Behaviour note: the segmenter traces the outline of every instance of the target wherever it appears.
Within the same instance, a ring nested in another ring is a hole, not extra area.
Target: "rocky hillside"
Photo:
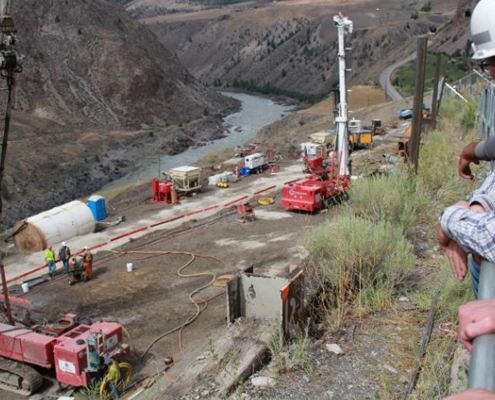
[[[113,127],[139,127],[143,124],[171,124],[185,122],[198,118],[204,113],[212,114],[221,110],[227,103],[222,97],[207,90],[194,79],[181,64],[179,60],[159,43],[153,33],[135,21],[120,7],[113,2],[101,0],[51,0],[47,1],[25,0],[13,2],[12,14],[19,30],[20,50],[26,56],[17,94],[18,109],[65,124],[87,125]]]
[[[411,17],[425,5],[424,1],[373,0],[369,1],[353,0],[342,2],[328,0],[320,2],[292,1],[267,3],[263,2],[243,3],[239,5],[164,15],[143,19],[155,32],[165,46],[175,52],[187,68],[199,79],[212,86],[231,86],[264,91],[268,93],[284,92],[311,95],[327,94],[337,82],[336,45],[337,32],[332,18],[340,11],[354,20],[355,31],[347,43],[353,50],[349,53],[350,83],[369,83],[375,81],[380,72],[388,65],[412,52],[414,36],[427,32],[431,25],[441,26],[450,20],[455,10],[450,1],[442,0],[432,1],[432,12],[420,12],[415,20]],[[138,4],[150,6],[158,2],[152,0],[136,0],[127,7],[132,11]]]
[[[223,135],[222,117],[237,108],[236,103],[204,87],[183,66],[174,54],[164,48],[151,31],[133,19],[116,2],[103,0],[24,0],[13,2],[12,13],[19,32],[19,51],[25,56],[23,73],[19,74],[16,97],[16,110],[13,114],[5,180],[1,192],[5,202],[0,228],[8,228],[18,220],[99,190],[103,185],[125,174],[134,164],[147,157],[183,151],[190,146]]]
[[[471,49],[470,32],[469,27],[470,19],[469,17],[470,13],[475,7],[479,0],[460,0],[455,16],[436,36],[432,48],[433,51],[439,52],[451,55],[469,55]]]

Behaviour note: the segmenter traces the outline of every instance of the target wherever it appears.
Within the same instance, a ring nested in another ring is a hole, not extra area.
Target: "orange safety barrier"
[[[215,209],[219,207],[219,205],[215,205],[207,208],[195,211],[185,214],[185,216],[189,216],[204,212],[206,212]]]
[[[175,217],[162,221],[161,222],[150,225],[151,228],[164,224],[169,222],[173,222],[174,221],[185,217],[185,215],[182,215]]]
[[[269,190],[274,189],[278,186],[274,185],[272,186],[271,186],[267,188],[259,190],[255,192],[254,191],[254,195],[255,195],[265,192]]]
[[[88,250],[90,251],[95,249],[98,248],[102,247],[108,244],[108,242],[103,242],[105,243],[101,243],[91,247]]]
[[[31,304],[31,300],[30,302],[29,300],[15,297],[9,296],[10,303],[11,302],[22,304],[28,306],[32,305]],[[0,294],[0,299],[4,299],[5,298],[4,295]]]
[[[224,207],[227,207],[236,203],[243,200],[248,198],[249,196],[247,195],[245,196],[244,196],[228,203],[224,204]]]
[[[45,268],[47,268],[47,266],[45,263],[44,265],[29,271],[13,278],[9,279],[6,283],[8,284],[12,282],[16,281],[22,278],[32,274]]]
[[[144,227],[140,228],[122,235],[116,237],[111,239],[110,241],[112,242],[131,235],[148,229],[148,227]]]

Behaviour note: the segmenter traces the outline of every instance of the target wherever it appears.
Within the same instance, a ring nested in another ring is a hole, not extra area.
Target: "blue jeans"
[[[114,397],[114,399],[118,399],[120,398],[120,394],[118,388],[118,383],[116,383],[110,382],[109,385]]]
[[[53,277],[55,275],[56,265],[55,261],[49,261],[47,262],[48,266],[48,271],[50,276]]]
[[[471,275],[472,281],[472,287],[473,293],[476,299],[478,298],[478,289],[480,273],[480,265],[476,263],[472,257],[473,256],[469,256],[468,259],[469,270]]]
[[[63,266],[64,266],[64,270],[65,274],[68,274],[69,272],[69,261],[67,260],[62,260]]]

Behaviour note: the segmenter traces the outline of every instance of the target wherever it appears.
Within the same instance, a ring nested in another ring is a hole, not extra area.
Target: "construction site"
[[[4,244],[0,264],[2,312],[0,326],[0,398],[12,400],[153,399],[302,398],[303,392],[271,393],[276,381],[258,373],[274,365],[273,339],[280,336],[287,349],[310,331],[319,346],[351,340],[358,350],[362,344],[355,336],[364,337],[390,315],[370,312],[371,323],[368,327],[354,315],[331,334],[326,321],[313,316],[322,288],[306,270],[314,268],[310,242],[314,228],[329,223],[342,212],[354,183],[404,168],[417,168],[420,138],[436,124],[443,89],[437,71],[435,92],[389,102],[386,92],[374,88],[383,99],[370,105],[370,90],[360,89],[353,95],[347,84],[346,40],[354,31],[352,18],[339,14],[333,17],[337,38],[338,86],[325,101],[305,110],[297,111],[260,132],[253,141],[229,149],[187,165],[177,165],[139,183],[77,199],[23,219],[2,234]],[[0,8],[2,44],[0,66],[6,84],[5,123],[0,171],[0,183],[4,176],[12,104],[10,94],[16,84],[14,77],[22,71],[7,1],[3,1]],[[346,383],[348,389],[325,390],[326,398],[373,398],[378,386],[385,386],[378,370],[369,372],[374,390],[368,390],[366,384]],[[398,359],[396,354],[373,338],[360,353],[381,354],[380,363]],[[273,130],[284,130],[284,122],[299,129],[298,136],[271,138]],[[367,105],[350,111],[349,97],[361,98],[367,93]],[[397,393],[402,390],[402,375],[397,375],[389,385]],[[301,367],[303,381],[324,379]],[[333,362],[344,363],[353,346],[346,347]],[[373,361],[356,367],[356,375],[366,375]],[[325,114],[324,122],[311,120],[317,114]],[[393,296],[406,292],[398,284]],[[116,367],[118,379],[112,378],[111,368]],[[409,309],[401,304],[393,313]],[[70,248],[70,254],[59,252],[62,247]],[[408,363],[404,371],[413,372]]]

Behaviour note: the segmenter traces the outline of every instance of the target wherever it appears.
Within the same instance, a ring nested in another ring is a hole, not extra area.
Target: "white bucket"
[[[127,263],[127,272],[132,272],[133,270],[133,263]]]
[[[29,291],[29,283],[23,283],[21,286],[24,293],[30,292]]]

